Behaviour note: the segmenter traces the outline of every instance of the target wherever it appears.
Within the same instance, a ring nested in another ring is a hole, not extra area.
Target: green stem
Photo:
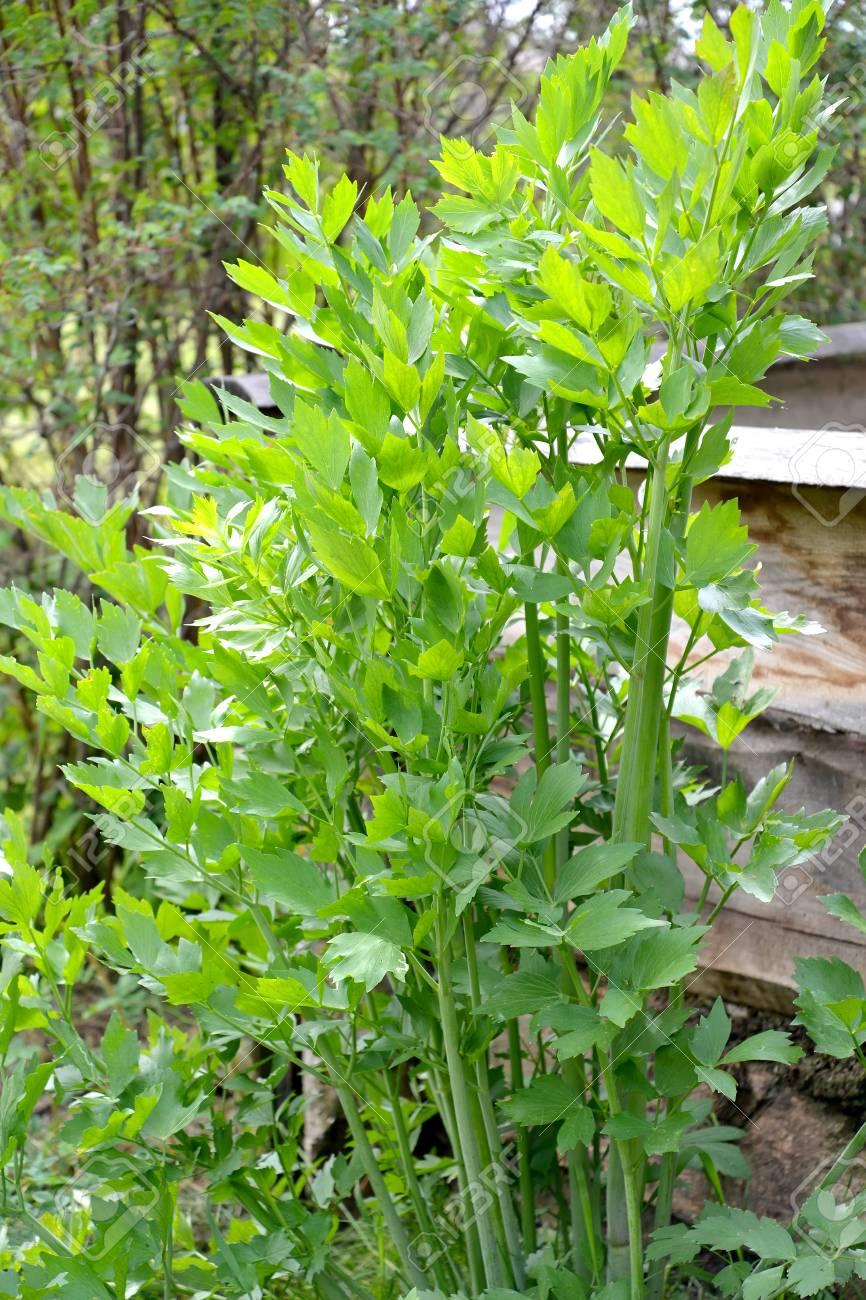
[[[524,1254],[528,1255],[534,1252],[537,1244],[534,1199],[534,1185],[531,1164],[531,1147],[529,1130],[519,1125],[516,1139],[519,1167],[520,1215],[522,1239]],[[517,1020],[509,1020],[507,1026],[510,1072],[510,1082],[512,1093],[524,1086],[519,1024]]]
[[[393,1073],[389,1068],[382,1072],[391,1108],[399,1155],[407,1188],[420,1229],[432,1237],[436,1230],[415,1171],[414,1161],[397,1083]],[[449,1282],[458,1283],[459,1279],[449,1268],[447,1280],[443,1271],[450,1263],[446,1254],[443,1258],[444,1262],[442,1267],[436,1261],[432,1269],[437,1286],[448,1286]]]
[[[574,1268],[582,1282],[600,1285],[601,1259],[595,1229],[586,1150],[582,1148],[568,1152],[567,1162],[569,1182],[569,1198]],[[575,1097],[582,1096],[585,1090],[585,1080],[581,1063],[577,1060],[563,1061],[563,1078],[573,1090]]]
[[[468,1181],[460,1145],[453,1105],[449,1094],[441,1079],[434,1081],[431,1075],[430,1084],[437,1110],[442,1117],[457,1168],[458,1184],[461,1205],[465,1207],[468,1197]],[[483,1264],[478,1236],[474,1221],[466,1221],[463,1233],[470,1279],[471,1289],[475,1294],[483,1290]]]
[[[841,1178],[852,1161],[866,1145],[866,1122],[854,1134],[831,1167],[821,1180],[819,1190],[831,1189]]]
[[[662,580],[667,576],[661,572],[661,555],[669,500],[665,480],[668,461],[668,442],[666,438],[660,445],[649,489],[651,493],[646,550],[642,576],[649,588],[649,598],[640,610],[629,689],[622,747],[623,757],[618,779],[613,822],[613,842],[649,839],[651,811],[656,772],[656,758],[667,648],[673,605],[673,588]]]
[[[495,1234],[489,1201],[482,1179],[482,1169],[460,1042],[459,1026],[452,982],[450,944],[447,932],[447,915],[444,901],[440,898],[438,924],[439,1010],[455,1116],[457,1135],[462,1154],[467,1178],[469,1199],[478,1233],[486,1282],[489,1287],[502,1286],[504,1273]]]
[[[570,754],[571,674],[571,646],[569,620],[567,613],[556,614],[556,760],[559,765],[568,761]],[[556,835],[555,854],[557,868],[561,868],[568,858],[569,842],[569,829],[567,825]],[[567,432],[563,424],[557,438],[557,454],[562,465],[566,467],[568,455]],[[557,567],[561,573],[567,574],[568,570],[565,562],[560,557]]]
[[[661,580],[661,555],[668,505],[665,477],[668,458],[668,441],[662,440],[649,490],[651,494],[643,572],[649,587],[649,600],[641,607],[630,681],[613,819],[613,842],[650,842],[651,828],[650,816],[656,775],[658,735],[661,715],[667,642],[673,607],[673,588]],[[607,1195],[608,1277],[611,1282],[631,1277],[631,1300],[641,1300],[643,1289],[643,1253],[640,1206],[635,1204],[635,1171],[623,1144],[612,1145],[608,1162]]]
[[[526,1282],[523,1256],[521,1252],[520,1232],[515,1213],[508,1174],[502,1159],[502,1146],[491,1097],[487,1055],[486,1051],[479,1054],[475,1065],[477,1096],[491,1169],[491,1177],[494,1182],[506,1248],[514,1284],[522,1290]],[[481,1006],[480,986],[474,930],[470,908],[463,913],[464,936],[472,1005],[475,1011]]]
[[[673,1192],[676,1176],[677,1152],[666,1152],[662,1157],[657,1191],[654,1224],[655,1231],[668,1227],[671,1221]],[[660,1300],[663,1295],[666,1273],[666,1264],[663,1259],[657,1261],[652,1265],[647,1284],[647,1300]]]
[[[547,709],[545,664],[540,635],[537,604],[528,602],[524,605],[525,617],[525,628],[536,772],[539,780],[550,764],[551,742]],[[545,883],[550,891],[554,889],[556,869],[555,847],[552,839],[545,844],[543,858]]]
[[[586,671],[578,656],[577,665],[577,671],[586,696],[592,728],[593,738],[599,781],[603,789],[607,786],[608,775],[605,752],[597,706],[595,693]]]
[[[608,1160],[608,1281],[630,1278],[630,1300],[643,1300],[644,1291],[643,1258],[642,1194],[643,1186],[640,1146],[633,1140],[618,1140],[611,1144]],[[602,1062],[602,1071],[606,1086],[611,1115],[621,1114],[623,1110],[610,1064]],[[610,1193],[612,1177],[616,1178],[622,1199],[621,1205],[612,1207],[623,1212],[612,1219]]]
[[[328,1069],[336,1093],[347,1122],[362,1166],[377,1200],[378,1206],[402,1262],[406,1274],[414,1287],[427,1288],[427,1279],[412,1259],[409,1239],[392,1199],[383,1175],[378,1165],[371,1145],[353,1092],[341,1074],[336,1056],[324,1036],[320,1036],[317,1043],[317,1051]]]

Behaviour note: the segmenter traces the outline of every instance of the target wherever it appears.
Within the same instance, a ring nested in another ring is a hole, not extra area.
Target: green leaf
[[[408,972],[408,962],[400,948],[389,940],[368,934],[350,932],[338,935],[330,940],[324,958],[334,982],[339,983],[349,980],[363,984],[368,992],[377,986],[389,974],[401,981]]]
[[[676,261],[665,270],[662,279],[663,291],[672,312],[679,312],[690,302],[694,307],[703,302],[709,289],[714,285],[720,273],[721,259],[718,230],[713,229],[695,244],[690,246],[684,256]]]
[[[280,1015],[287,1006],[293,1011],[305,1006],[316,1005],[316,999],[301,980],[290,976],[261,977],[256,980],[256,993],[260,998],[281,1009]]]
[[[821,896],[819,900],[830,914],[853,926],[861,932],[866,934],[866,917],[849,896],[841,893]]]
[[[719,1061],[730,1036],[731,1022],[726,1012],[722,998],[717,998],[709,1014],[703,1017],[692,1032],[691,1045],[695,1057],[706,1066],[713,1066]]]
[[[610,844],[592,844],[580,850],[561,868],[557,882],[555,896],[557,903],[590,893],[605,881],[618,874],[643,849],[643,845],[638,843]]]
[[[116,1098],[138,1074],[139,1065],[140,1046],[137,1034],[125,1026],[118,1013],[113,1011],[101,1041],[101,1052],[110,1086]]]
[[[315,917],[321,908],[334,901],[334,889],[321,870],[315,863],[289,850],[280,848],[270,852],[264,852],[250,846],[241,846],[241,853],[251,880],[257,891],[264,899],[277,904],[302,917]]]
[[[486,998],[479,1009],[478,1013],[506,1020],[534,1013],[560,997],[560,978],[546,967],[540,970],[519,971],[505,977],[492,995]]]
[[[307,525],[310,539],[316,557],[327,571],[348,589],[350,593],[387,599],[388,594],[383,563],[372,548],[358,538],[348,539],[334,531],[308,521]]]
[[[502,1104],[502,1109],[516,1123],[522,1126],[547,1125],[568,1118],[572,1113],[579,1114],[587,1109],[580,1101],[580,1095],[559,1075],[550,1074],[536,1078],[529,1086],[516,1092]]]
[[[13,864],[11,880],[0,874],[0,915],[13,924],[29,927],[38,915],[42,900],[41,878],[35,868],[26,861],[18,861]],[[6,810],[4,816],[8,823],[10,817],[10,811]],[[3,845],[4,850],[10,841],[6,840]]]
[[[778,1030],[767,1030],[752,1036],[738,1044],[725,1054],[722,1064],[728,1065],[740,1062],[753,1061],[775,1062],[787,1064],[793,1064],[803,1056],[803,1050],[792,1042],[788,1034]]]
[[[704,1214],[688,1235],[717,1250],[732,1251],[746,1247],[761,1259],[790,1260],[796,1259],[796,1250],[790,1235],[782,1225],[767,1217],[760,1217],[751,1211],[730,1207],[714,1207]]]
[[[610,314],[612,307],[612,297],[607,286],[594,283],[582,276],[574,262],[560,255],[551,245],[545,249],[539,266],[540,282],[545,291],[562,310],[584,330],[592,335],[597,334]]]
[[[507,946],[520,947],[547,947],[557,944],[561,938],[561,932],[557,929],[526,920],[517,919],[499,921],[483,937],[483,942],[496,943]]]
[[[410,672],[417,677],[443,681],[450,680],[464,663],[464,652],[443,639],[420,654],[416,665],[409,665]]]
[[[575,1150],[579,1147],[588,1147],[592,1144],[595,1133],[595,1121],[592,1111],[588,1106],[580,1104],[571,1108],[559,1128],[556,1141],[558,1150],[565,1153]]]
[[[344,173],[325,198],[322,209],[322,226],[326,239],[333,242],[337,239],[352,214],[357,199],[358,187],[356,181],[351,181]]]
[[[427,455],[406,437],[399,437],[389,432],[385,436],[380,449],[375,455],[381,481],[400,492],[405,492],[418,485],[424,476],[427,464]]]
[[[440,546],[443,554],[465,557],[471,554],[478,532],[476,526],[463,516],[458,515],[451,526],[444,531],[441,538]]]
[[[625,234],[640,240],[645,229],[646,209],[631,173],[621,163],[593,147],[590,152],[590,189],[594,203],[603,216]]]
[[[697,947],[707,928],[701,926],[657,931],[637,938],[632,958],[630,976],[634,988],[648,990],[670,986],[692,972],[697,964]]]
[[[700,1065],[695,1066],[698,1079],[709,1087],[712,1091],[720,1093],[733,1102],[736,1100],[737,1090],[737,1085],[734,1078],[721,1069]]]
[[[382,506],[382,494],[378,484],[376,464],[359,443],[352,450],[349,468],[349,475],[354,502],[364,520],[368,533],[375,533]]]
[[[97,645],[102,654],[117,666],[122,666],[132,659],[137,650],[141,633],[141,622],[133,612],[103,601],[97,625]]]
[[[662,926],[665,922],[647,916],[638,909],[622,907],[623,902],[631,896],[627,890],[609,890],[598,894],[580,904],[571,917],[565,931],[565,937],[568,943],[583,951],[598,951],[618,945],[642,930]]]
[[[349,434],[343,421],[333,411],[328,415],[319,407],[312,406],[297,396],[294,405],[291,436],[306,461],[317,471],[332,490],[339,488],[342,483],[349,460],[350,450]]]
[[[160,977],[165,989],[168,1002],[170,1006],[192,1006],[206,1003],[216,987],[219,979],[217,970],[210,969],[199,971],[189,971],[167,974]]]
[[[742,1293],[743,1300],[768,1300],[777,1294],[785,1269],[784,1265],[778,1265],[768,1269],[753,1272],[750,1277],[743,1280]]]
[[[603,1132],[612,1138],[620,1140],[645,1139],[652,1131],[652,1124],[644,1117],[624,1111],[611,1117],[604,1126]]]
[[[804,1297],[811,1296],[832,1287],[836,1279],[833,1260],[827,1256],[815,1254],[801,1257],[788,1266],[786,1277],[786,1285],[791,1288],[797,1296]]]
[[[705,501],[699,513],[691,520],[686,539],[686,579],[697,587],[705,587],[729,577],[739,570],[757,548],[748,541],[748,528],[740,523],[739,503],[734,499],[727,499],[712,507]]]
[[[703,59],[716,71],[723,69],[732,61],[734,53],[733,48],[725,39],[710,13],[705,11],[700,37],[696,44],[696,54]]]
[[[421,381],[416,366],[402,360],[389,349],[385,349],[383,375],[386,388],[404,412],[409,412],[415,407],[419,399],[421,390]]]
[[[528,844],[534,843],[551,835],[562,829],[574,819],[574,813],[569,806],[586,784],[586,775],[574,761],[569,760],[564,763],[553,765],[546,769],[539,782],[527,814],[525,830],[520,837],[521,841]]]

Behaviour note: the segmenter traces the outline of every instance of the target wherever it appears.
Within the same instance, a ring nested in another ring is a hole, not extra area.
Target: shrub
[[[813,1243],[722,1202],[720,1176],[744,1174],[731,1129],[716,1122],[707,1093],[736,1099],[735,1062],[797,1059],[786,1033],[763,1033],[729,1050],[730,1023],[721,1001],[695,1023],[685,996],[707,930],[736,888],[771,900],[777,874],[821,847],[840,819],[779,809],[789,772],[783,765],[747,791],[737,775],[711,787],[680,755],[670,723],[683,717],[728,749],[770,694],[747,692],[751,653],[809,625],[761,605],[752,547],[734,501],[691,510],[692,491],[728,459],[731,408],[770,401],[756,385],[778,354],[806,356],[822,336],[782,303],[806,279],[823,212],[802,205],[830,162],[815,136],[828,111],[812,68],[822,48],[819,5],[770,6],[762,17],[738,7],[730,44],[707,16],[697,50],[709,68],[697,89],[635,101],[624,160],[598,148],[602,95],[624,51],[631,17],[623,10],[599,42],[547,66],[533,123],[518,112],[489,156],[447,139],[436,167],[453,190],[434,207],[442,232],[424,235],[412,196],[360,198],[348,179],[323,192],[314,160],[289,155],[289,194],[268,193],[290,278],[241,261],[231,275],[293,324],[220,323],[267,368],[279,417],[191,382],[184,393],[186,464],[167,470],[163,503],[146,512],[155,547],[125,550],[123,510],[96,526],[18,490],[4,493],[5,517],[48,538],[91,579],[96,595],[3,593],[0,615],[37,648],[36,664],[3,662],[89,753],[63,771],[96,804],[100,839],[128,853],[127,873],[111,894],[64,895],[62,872],[31,865],[20,821],[8,814],[4,987],[4,1191],[30,1235],[20,1252],[20,1295],[251,1295],[515,1297],[660,1297],[668,1274],[708,1245],[729,1260],[716,1284],[723,1294],[813,1294]],[[81,1171],[72,1221],[50,1212],[26,1163],[28,1117],[48,1089],[63,1119],[59,1152]],[[344,1152],[312,1160],[300,1144],[303,1098],[280,1091],[289,1066],[334,1088],[348,1129]],[[719,1200],[692,1230],[670,1226],[672,1186],[687,1164],[705,1168]],[[111,1017],[97,1034],[84,1017],[95,963],[114,973]],[[689,684],[695,666],[731,651],[707,694]],[[681,855],[704,875],[699,900],[685,900]],[[422,1154],[418,1135],[434,1116],[444,1135]],[[627,457],[647,462],[642,491],[629,482]],[[684,628],[683,650],[667,662],[673,618]],[[48,1048],[27,1057],[33,1030]]]

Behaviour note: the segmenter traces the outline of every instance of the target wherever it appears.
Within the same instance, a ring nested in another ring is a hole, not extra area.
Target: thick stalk
[[[442,1117],[457,1167],[458,1185],[461,1205],[466,1206],[468,1198],[468,1181],[460,1147],[455,1115],[451,1099],[443,1080],[434,1083],[431,1077],[431,1090],[437,1110]],[[476,1294],[483,1290],[483,1264],[476,1226],[473,1220],[468,1220],[463,1230],[463,1238],[466,1251],[471,1291]]]
[[[671,1222],[673,1193],[676,1176],[677,1152],[666,1152],[662,1157],[658,1183],[654,1221],[654,1232],[667,1227]],[[666,1271],[666,1261],[658,1260],[651,1267],[647,1285],[647,1300],[659,1300],[663,1296]]]
[[[670,733],[670,715],[677,683],[671,686],[672,694],[669,707],[663,711],[659,728],[658,752],[661,812],[666,816],[674,816],[673,768]],[[656,1199],[654,1226],[656,1231],[669,1227],[671,1219],[673,1192],[676,1176],[677,1152],[666,1152],[662,1157]],[[685,535],[691,503],[692,481],[687,475],[681,482],[677,507],[672,519],[672,531],[675,541],[681,541]],[[666,1266],[664,1260],[658,1260],[651,1267],[647,1288],[648,1300],[661,1300],[664,1293]],[[698,436],[696,427],[687,434],[684,454],[688,457]],[[676,846],[665,838],[663,851],[676,862]],[[674,1004],[682,998],[682,984],[672,990],[671,1000]]]
[[[550,764],[551,742],[547,710],[546,687],[546,673],[539,629],[538,610],[536,603],[527,602],[524,607],[525,615],[525,627],[536,773],[539,780]],[[554,843],[551,838],[545,845],[543,856],[544,878],[548,889],[552,891],[555,884],[556,864]]]
[[[420,1229],[432,1238],[437,1232],[428,1209],[415,1169],[412,1151],[398,1087],[392,1071],[386,1069],[383,1074],[391,1108],[400,1159],[407,1188]],[[436,1284],[441,1287],[451,1282],[457,1283],[459,1279],[449,1267],[450,1262],[446,1253],[441,1264],[437,1260],[431,1268]]]
[[[570,756],[571,672],[571,643],[568,613],[558,612],[556,616],[556,760],[558,765],[567,762]],[[555,852],[557,870],[561,869],[568,857],[569,841],[569,829],[567,825],[556,835]],[[559,460],[563,467],[567,466],[568,448],[567,433],[563,424],[557,438],[557,452]],[[561,558],[556,568],[563,574],[568,574],[567,566]]]
[[[540,636],[537,603],[527,602],[524,607],[525,627],[527,647],[527,657],[536,767],[540,776],[549,766],[551,745],[548,721],[545,686],[546,676]]]
[[[635,651],[630,680],[622,747],[622,762],[618,779],[613,821],[613,841],[648,840],[655,780],[658,733],[663,706],[663,691],[667,646],[673,606],[673,588],[665,580],[669,575],[662,571],[662,552],[669,499],[665,483],[668,460],[668,442],[665,438],[660,445],[650,487],[651,495],[645,561],[641,576],[648,584],[649,598],[639,612]]]
[[[574,1270],[584,1283],[596,1285],[600,1284],[600,1260],[594,1225],[587,1154],[585,1148],[568,1152],[567,1163],[569,1186],[569,1200]],[[581,1064],[577,1059],[563,1062],[563,1077],[578,1097],[585,1092],[585,1081]]]
[[[525,1286],[525,1271],[520,1239],[520,1232],[516,1217],[509,1178],[502,1157],[502,1146],[491,1096],[487,1056],[486,1051],[479,1054],[475,1067],[478,1106],[480,1110],[493,1181],[499,1208],[501,1222],[514,1285],[521,1289]],[[468,908],[463,915],[464,938],[473,1010],[481,1006],[480,988],[474,930],[471,912]]]
[[[661,440],[649,490],[651,495],[642,578],[647,582],[650,597],[640,609],[622,745],[622,761],[618,778],[613,820],[613,842],[642,841],[649,844],[659,729],[663,708],[663,693],[667,646],[673,607],[673,588],[663,564],[663,547],[669,500],[666,485],[668,439]],[[607,1201],[608,1270],[609,1281],[631,1278],[631,1300],[643,1300],[643,1253],[640,1205],[635,1206],[636,1178],[627,1144],[612,1145],[608,1162]]]
[[[374,1193],[380,1210],[401,1260],[406,1274],[414,1287],[427,1288],[427,1279],[412,1259],[409,1239],[392,1199],[383,1175],[378,1165],[353,1093],[342,1076],[334,1053],[322,1035],[317,1042],[317,1051],[328,1069],[340,1104],[347,1121],[362,1166]]]
[[[451,976],[451,953],[446,928],[445,904],[440,900],[438,926],[439,1010],[455,1116],[457,1135],[466,1171],[469,1200],[478,1234],[486,1282],[489,1287],[502,1286],[504,1273],[495,1234],[488,1195],[483,1183],[481,1161],[460,1045],[458,1020]]]
[[[522,1244],[525,1256],[536,1250],[536,1224],[534,1200],[534,1186],[531,1165],[531,1150],[529,1130],[519,1125],[516,1139],[519,1167],[520,1216]],[[511,1091],[515,1092],[524,1086],[522,1067],[522,1052],[519,1025],[516,1020],[510,1020],[507,1025]]]
[[[597,1245],[594,1232],[586,1152],[582,1149],[568,1152],[567,1159],[572,1246],[575,1271],[582,1281],[597,1280],[598,1270]],[[568,614],[556,613],[556,760],[559,765],[567,762],[570,756],[571,678],[571,636]],[[573,1060],[563,1063],[563,1077],[574,1090],[576,1096],[582,1095],[584,1088],[581,1063]],[[555,859],[557,875],[569,857],[569,829],[566,827],[557,834],[555,842]],[[567,464],[567,435],[564,427],[558,435],[557,450],[563,464]],[[558,567],[561,572],[567,572],[566,565],[560,560]],[[568,977],[563,971],[563,984],[568,989]],[[564,962],[570,960],[567,954],[562,954]]]

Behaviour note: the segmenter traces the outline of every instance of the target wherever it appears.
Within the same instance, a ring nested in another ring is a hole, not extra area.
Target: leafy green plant
[[[0,909],[4,922],[4,1194],[24,1233],[16,1282],[21,1296],[150,1294],[465,1297],[661,1297],[669,1282],[666,1260],[687,1266],[704,1244],[730,1257],[717,1288],[733,1295],[790,1233],[718,1206],[690,1230],[670,1226],[673,1185],[686,1165],[705,1170],[714,1196],[745,1169],[731,1130],[714,1119],[711,1093],[735,1100],[734,1063],[797,1059],[786,1033],[762,1033],[729,1050],[730,1023],[721,1001],[696,1022],[685,996],[706,931],[736,888],[771,899],[777,873],[819,851],[841,819],[780,808],[790,771],[778,767],[749,791],[736,774],[712,788],[674,752],[672,720],[697,721],[725,750],[769,698],[747,693],[751,651],[811,625],[765,609],[736,501],[692,510],[692,492],[727,460],[732,407],[770,401],[756,384],[779,353],[806,356],[822,336],[782,302],[806,278],[824,214],[803,204],[830,162],[815,136],[822,118],[820,5],[772,3],[761,17],[739,6],[729,43],[708,16],[697,49],[708,69],[697,88],[635,101],[624,160],[600,149],[600,102],[626,46],[631,14],[622,10],[602,39],[546,68],[534,122],[517,111],[490,155],[445,139],[437,167],[450,192],[433,209],[443,231],[423,236],[412,197],[359,200],[350,179],[324,189],[313,159],[288,156],[289,194],[268,191],[287,279],[241,261],[231,275],[292,325],[220,320],[231,341],[262,359],[280,417],[192,382],[184,393],[186,464],[167,469],[163,501],[145,513],[154,546],[127,550],[120,516],[97,527],[20,490],[3,491],[4,517],[51,540],[92,582],[95,595],[2,593],[0,618],[34,646],[34,663],[2,662],[87,752],[64,776],[103,808],[94,825],[129,861],[112,897],[63,895],[62,874],[31,864],[21,824],[10,815]],[[61,1115],[60,1154],[86,1175],[69,1232],[41,1204],[26,1162],[29,1113],[49,1086]],[[348,1132],[346,1150],[324,1160],[300,1143],[304,1099],[280,1090],[288,1067],[334,1089]],[[96,1035],[81,1020],[97,966],[113,974],[112,1017]],[[738,649],[706,694],[691,679],[700,664]],[[680,855],[704,875],[699,899],[686,900]],[[148,1016],[138,1031],[121,996],[137,986]],[[641,490],[629,483],[625,459],[636,452],[648,465]],[[686,628],[682,653],[667,660],[673,618]],[[809,1276],[788,1273],[787,1289],[808,1295]],[[432,1117],[442,1132],[421,1150]]]

